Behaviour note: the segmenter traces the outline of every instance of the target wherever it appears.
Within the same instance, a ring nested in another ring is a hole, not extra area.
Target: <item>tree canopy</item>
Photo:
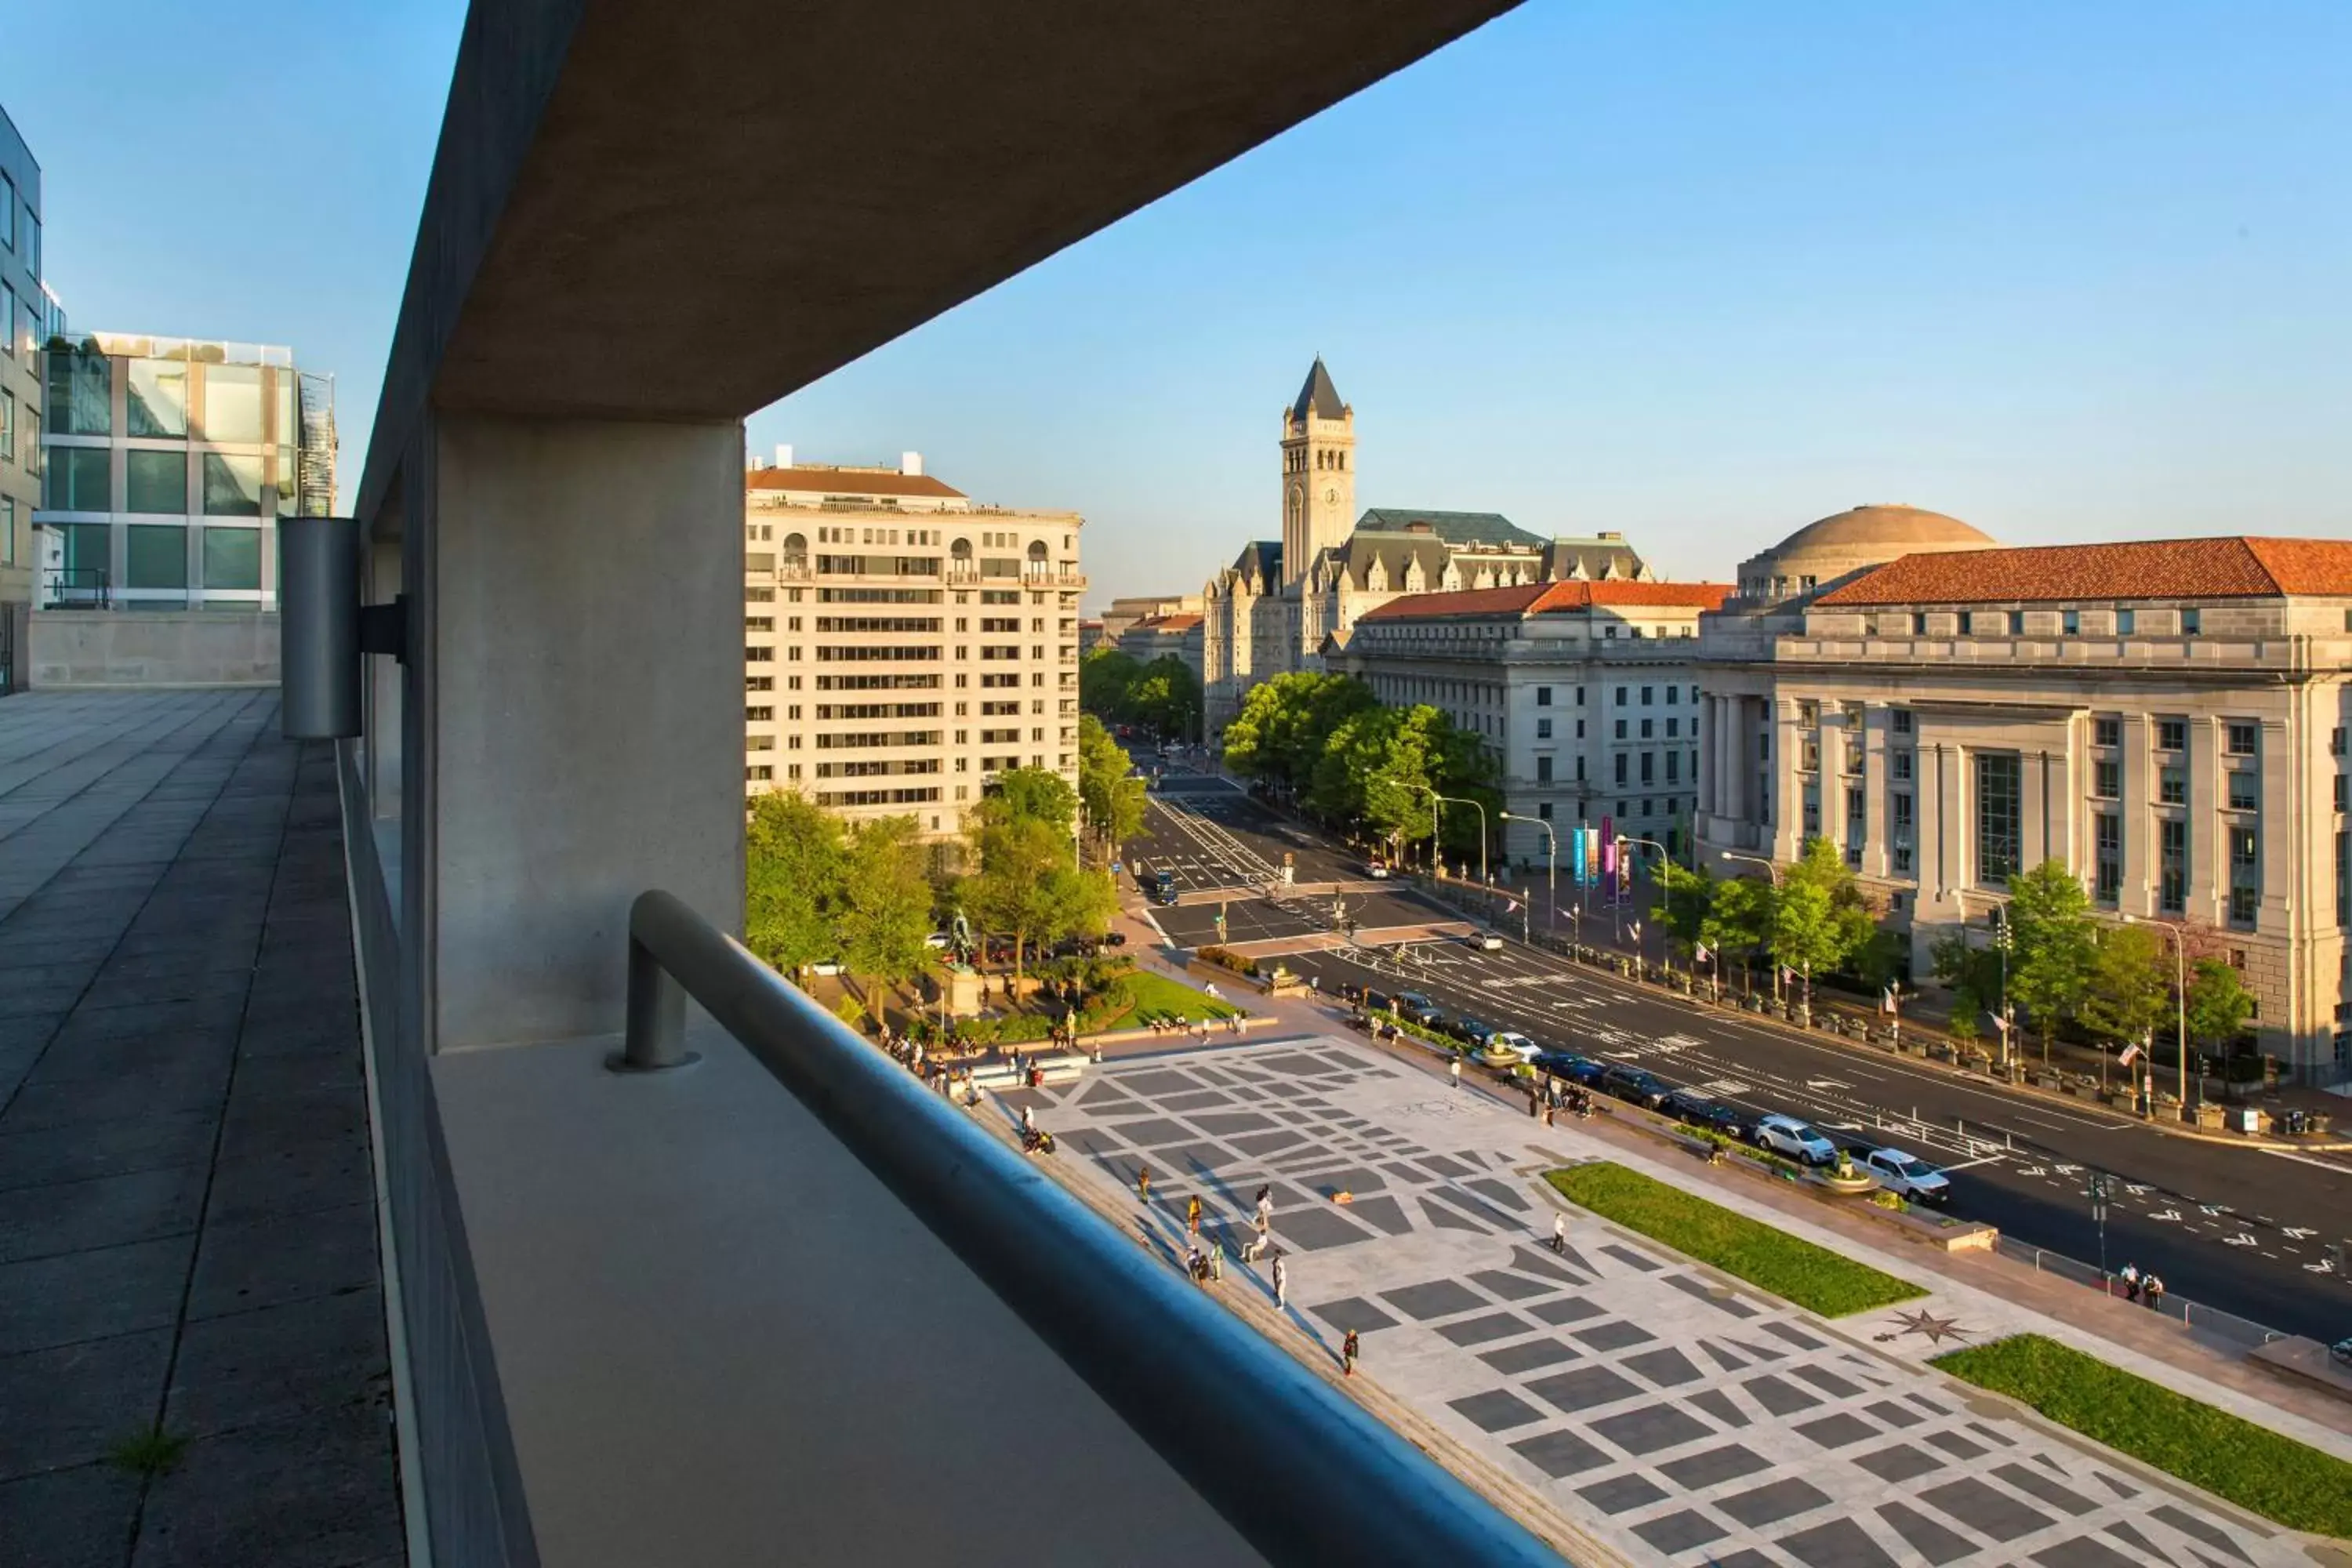
[[[765,963],[787,974],[835,955],[837,944],[833,923],[843,878],[844,842],[841,822],[799,793],[782,791],[761,795],[753,801],[746,835],[746,946]]]
[[[2042,1037],[2045,1055],[2060,1024],[2078,1014],[2091,982],[2098,939],[2088,896],[2079,878],[2053,858],[2011,879],[2006,917],[2012,934],[2008,973],[2011,997],[2027,1008]]]
[[[1078,744],[1078,794],[1088,824],[1097,837],[1116,853],[1118,847],[1141,829],[1147,784],[1140,777],[1130,777],[1130,758],[1094,713],[1080,716]]]
[[[2210,957],[2199,960],[2190,972],[2186,1000],[2188,1028],[2191,1037],[2210,1046],[2225,1047],[2235,1039],[2252,1015],[2255,1001],[2234,967],[2220,958]]]
[[[2152,1036],[2159,1023],[2173,1016],[2169,963],[2158,936],[2141,926],[2111,926],[2097,932],[2079,1012],[2080,1021],[2095,1035],[2120,1043],[2145,1041]]]
[[[932,930],[933,889],[927,874],[928,856],[913,816],[891,816],[857,823],[848,836],[836,926],[844,970],[859,979],[892,984],[908,981],[930,968],[933,959],[925,940]]]

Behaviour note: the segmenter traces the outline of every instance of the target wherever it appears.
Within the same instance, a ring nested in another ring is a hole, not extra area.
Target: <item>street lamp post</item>
[[[1988,922],[1991,934],[1991,945],[1999,958],[2000,987],[1998,1000],[1999,1033],[2000,1040],[2000,1064],[2005,1076],[2011,1068],[2014,1028],[2013,1006],[2007,991],[2009,959],[2013,944],[2013,932],[2005,916],[1996,924],[1992,921],[2001,907],[1996,903],[1988,907]],[[1955,887],[1948,889],[1961,912],[1964,948],[1968,918],[1967,889]],[[2045,1031],[2044,1064],[2047,1068],[2047,1037]]]
[[[1663,844],[1654,839],[1620,835],[1619,838],[1621,868],[1622,864],[1625,847],[1629,846],[1641,846],[1655,850],[1663,861],[1671,861],[1671,854]],[[1665,972],[1667,981],[1671,982],[1671,964],[1664,936],[1662,931],[1662,966]],[[1640,926],[1637,921],[1634,926],[1637,946],[1637,968],[1639,957]]]
[[[1536,826],[1544,834],[1547,841],[1548,872],[1548,898],[1556,900],[1557,886],[1557,839],[1553,826],[1549,820],[1539,817],[1532,817],[1505,810],[1498,813],[1499,819],[1507,822],[1516,820]]]
[[[1719,858],[1727,862],[1744,862],[1762,866],[1767,870],[1776,893],[1780,885],[1780,871],[1776,863],[1768,858],[1723,849],[1718,851]],[[1783,1003],[1782,973],[1784,969],[1776,952],[1773,965],[1774,996],[1776,1006]]]
[[[2170,938],[2176,956],[2177,1043],[2179,1079],[2179,1096],[2183,1117],[2188,1113],[2187,1080],[2185,947],[2179,927],[2171,923],[2150,921],[2126,912],[2122,917],[2124,923],[2154,925]],[[2152,1081],[2154,1063],[2151,1057],[2150,1076]]]

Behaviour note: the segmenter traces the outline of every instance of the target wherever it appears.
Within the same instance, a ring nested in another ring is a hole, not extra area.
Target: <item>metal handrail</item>
[[[684,1004],[689,994],[796,1098],[1137,1433],[1257,1550],[1276,1563],[1559,1564],[1559,1554],[1450,1472],[1137,1248],[1078,1201],[870,1046],[671,893],[642,893],[630,910],[626,1047],[611,1062],[617,1070],[653,1071],[686,1065]]]

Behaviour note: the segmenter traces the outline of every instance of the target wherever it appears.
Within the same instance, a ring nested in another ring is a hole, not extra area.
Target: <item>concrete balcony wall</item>
[[[30,615],[30,678],[35,688],[138,689],[277,686],[280,676],[278,617],[276,612],[219,611],[136,612],[115,610],[35,611]]]

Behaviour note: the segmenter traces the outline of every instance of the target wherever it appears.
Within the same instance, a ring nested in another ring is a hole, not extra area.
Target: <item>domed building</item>
[[[1741,563],[1737,579],[1740,599],[1752,605],[1770,605],[1826,591],[1871,568],[1907,555],[1992,548],[1998,542],[1969,524],[1943,514],[1903,504],[1861,505],[1810,523],[1774,546]]]

